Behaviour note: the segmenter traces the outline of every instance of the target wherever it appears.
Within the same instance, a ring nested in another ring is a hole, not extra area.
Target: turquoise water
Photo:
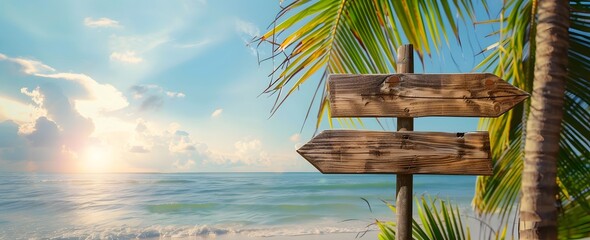
[[[375,219],[390,220],[394,217],[381,200],[394,202],[395,180],[394,175],[324,175],[317,173],[205,173],[183,174],[60,174],[0,173],[0,239],[109,239],[142,239],[211,236],[222,236],[228,234],[242,234],[246,236],[280,236],[362,231]],[[464,211],[468,211],[474,188],[475,176],[414,176],[414,192],[418,195],[428,193],[458,203]],[[370,208],[361,197],[369,201]]]

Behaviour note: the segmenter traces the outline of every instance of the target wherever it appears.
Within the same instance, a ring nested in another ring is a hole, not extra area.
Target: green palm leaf
[[[459,208],[447,202],[434,198],[423,196],[415,200],[418,211],[418,217],[419,221],[413,220],[412,225],[412,235],[413,239],[427,240],[444,239],[450,240],[471,239],[471,233],[469,227],[465,225],[463,218],[459,212]],[[379,236],[379,240],[391,240],[395,239],[396,233],[396,226],[395,222],[384,222],[377,220],[376,223],[380,231]],[[503,236],[494,231],[494,229],[490,229],[490,233],[486,236],[480,235],[486,239],[503,239]],[[396,207],[386,202],[394,215],[396,211]],[[484,226],[488,227],[490,226],[484,223]]]
[[[395,59],[396,49],[403,43],[412,43],[420,58],[426,55],[430,55],[433,48],[438,50],[443,43],[449,44],[448,31],[459,41],[458,29],[453,10],[462,9],[460,17],[466,16],[473,17],[471,2],[465,1],[443,1],[427,0],[402,2],[393,0],[387,1],[372,0],[368,1],[336,0],[313,1],[295,0],[280,11],[275,22],[283,21],[277,24],[257,40],[260,43],[271,43],[274,60],[280,59],[272,74],[272,79],[264,93],[276,94],[276,102],[271,112],[274,114],[284,101],[304,83],[311,79],[318,81],[315,97],[320,96],[316,128],[325,114],[329,114],[327,94],[318,94],[318,91],[326,92],[327,88],[325,81],[327,74],[338,73],[355,73],[359,74],[395,72],[396,64]],[[324,73],[316,79],[311,77]],[[354,124],[354,120],[350,120],[348,124]]]

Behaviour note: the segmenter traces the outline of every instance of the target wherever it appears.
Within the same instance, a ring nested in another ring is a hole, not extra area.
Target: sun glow
[[[110,149],[104,146],[95,145],[87,147],[85,151],[83,159],[83,170],[89,172],[105,172],[111,170],[111,156]]]

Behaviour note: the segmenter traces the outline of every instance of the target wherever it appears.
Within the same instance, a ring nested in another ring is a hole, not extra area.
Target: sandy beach
[[[334,239],[343,240],[355,240],[353,239],[370,240],[377,239],[378,231],[369,231],[361,237],[356,233],[334,233],[330,234],[310,235],[286,236],[281,236],[259,237],[251,237],[243,235],[227,235],[219,237],[207,238],[205,239],[230,240],[240,239],[247,240],[336,240]],[[187,239],[193,239],[192,237]]]

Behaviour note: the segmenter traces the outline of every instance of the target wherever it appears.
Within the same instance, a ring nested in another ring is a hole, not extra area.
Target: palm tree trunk
[[[556,199],[558,187],[556,183],[557,161],[564,100],[565,83],[567,75],[569,13],[568,0],[538,0],[538,21],[536,39],[536,55],[533,91],[531,101],[531,107],[527,123],[524,168],[522,180],[522,193],[520,215],[520,228],[519,233],[521,239],[557,239],[557,215]]]

